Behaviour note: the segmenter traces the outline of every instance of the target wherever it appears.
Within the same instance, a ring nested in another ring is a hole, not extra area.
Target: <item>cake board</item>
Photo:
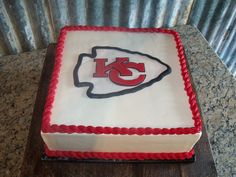
[[[91,159],[87,160],[64,159],[56,158],[48,158],[43,154],[44,148],[43,142],[40,136],[41,120],[49,83],[51,74],[53,68],[56,44],[50,44],[48,48],[42,73],[37,96],[31,125],[24,159],[21,170],[21,176],[74,176],[79,174],[81,176],[113,176],[136,175],[141,173],[146,174],[143,176],[151,176],[155,174],[162,176],[216,176],[216,171],[208,140],[204,126],[203,127],[203,134],[200,140],[195,147],[195,152],[196,156],[191,159],[176,163],[176,161],[125,161],[130,163],[124,163],[124,161],[120,161],[108,160],[109,161]],[[193,162],[196,157],[196,161],[193,163],[185,163],[188,162]],[[68,163],[62,163],[66,161]],[[102,162],[108,162],[106,163],[100,163]]]
[[[188,163],[195,162],[196,156],[195,158],[195,154],[191,157],[193,158],[182,160],[141,160],[143,161],[137,160],[115,160],[117,159],[112,160],[94,159],[80,159],[70,158],[54,157],[50,157],[48,156],[44,153],[42,153],[41,159],[44,161],[53,161],[76,162],[96,163],[129,163]]]

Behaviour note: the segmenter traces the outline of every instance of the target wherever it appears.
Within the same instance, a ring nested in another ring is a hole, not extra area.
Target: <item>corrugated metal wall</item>
[[[51,42],[55,42],[58,35],[59,29],[65,25],[104,25],[115,26],[138,27],[172,27],[176,25],[189,24],[196,26],[202,33],[216,52],[236,77],[236,0],[0,0],[0,56],[22,52],[40,48],[44,48]]]

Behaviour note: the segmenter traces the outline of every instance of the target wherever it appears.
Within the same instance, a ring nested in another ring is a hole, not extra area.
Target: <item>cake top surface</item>
[[[141,127],[160,128],[191,128],[195,127],[192,113],[190,108],[189,99],[185,90],[185,83],[182,76],[178,49],[176,40],[174,35],[166,32],[150,32],[122,30],[82,30],[79,28],[72,30],[64,30],[61,35],[57,52],[60,58],[60,64],[58,67],[57,83],[53,102],[51,103],[50,120],[50,125],[77,126],[110,127],[116,127],[137,128]]]

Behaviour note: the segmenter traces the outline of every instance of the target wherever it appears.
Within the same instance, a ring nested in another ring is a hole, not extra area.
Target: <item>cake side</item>
[[[189,152],[193,147],[195,143],[200,139],[201,133],[194,134],[188,135],[131,135],[118,135],[96,134],[79,134],[73,133],[75,134],[61,133],[45,133],[41,132],[44,141],[47,145],[48,149],[53,150],[63,151],[96,152],[125,152],[148,153],[146,152],[153,153],[176,153]]]

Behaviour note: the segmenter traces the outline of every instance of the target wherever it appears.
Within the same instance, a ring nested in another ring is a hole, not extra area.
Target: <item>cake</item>
[[[179,35],[175,30],[156,28],[134,28],[112,27],[67,26],[61,29],[56,51],[55,61],[45,105],[42,121],[41,135],[45,145],[45,154],[50,157],[61,157],[81,159],[106,159],[133,160],[167,160],[172,159],[177,160],[190,159],[194,154],[194,146],[201,136],[201,117],[196,98],[196,94],[192,85],[183,46]]]

